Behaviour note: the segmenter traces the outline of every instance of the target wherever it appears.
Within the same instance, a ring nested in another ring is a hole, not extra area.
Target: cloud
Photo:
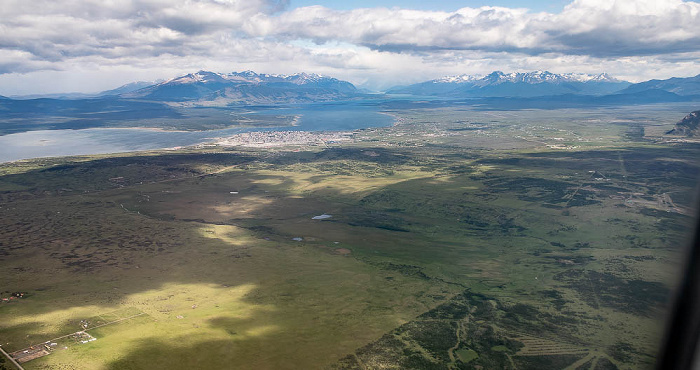
[[[289,1],[257,0],[145,0],[115,1],[41,0],[29,2],[21,0],[4,0],[0,13],[0,48],[25,51],[37,58],[49,61],[59,61],[88,54],[118,57],[117,53],[141,55],[216,53],[218,46],[208,50],[200,46],[215,43],[224,47],[231,38],[263,38],[280,42],[308,39],[320,44],[338,41],[390,52],[424,53],[436,50],[468,50],[517,52],[533,55],[552,53],[614,57],[699,51],[700,44],[700,3],[675,0],[575,0],[559,14],[531,13],[527,10],[498,7],[465,8],[452,12],[421,11],[392,8],[366,8],[347,11],[338,11],[319,6],[305,7],[279,13],[287,7]]]
[[[169,54],[173,55],[195,53],[202,48],[197,44],[214,38],[225,42],[225,34],[233,33],[252,16],[258,14],[272,14],[286,6],[287,1],[257,0],[183,0],[179,1],[149,0],[114,1],[92,0],[88,1],[68,0],[61,1],[41,0],[28,2],[20,0],[4,0],[0,10],[0,48],[6,50],[19,50],[29,53],[35,58],[56,62],[87,55],[100,55],[107,58],[116,58],[126,55],[156,55]]]
[[[6,50],[0,49],[0,75],[8,73],[20,73],[38,70],[57,70],[56,66],[51,62],[43,60],[38,60],[29,52],[18,50]]]
[[[526,9],[513,9],[493,7],[485,7],[477,9],[465,8],[452,13],[379,8],[375,9],[360,9],[349,11],[336,11],[318,6],[296,9],[276,17],[257,17],[249,21],[244,28],[251,34],[287,38],[307,38],[320,43],[333,40],[339,40],[378,49],[404,51],[439,49],[476,49],[491,50],[503,48],[512,49],[523,49],[536,45],[536,36],[520,37],[527,26],[528,15]]]
[[[546,31],[556,48],[565,53],[572,54],[587,54],[599,56],[628,56],[700,51],[700,30],[697,26],[700,21],[700,4],[695,2],[684,2],[677,0],[607,1],[599,0],[576,0],[565,8],[563,12],[554,18],[558,27],[549,27]]]
[[[533,55],[549,53],[606,56],[628,56],[675,52],[700,51],[700,3],[673,0],[643,0],[631,1],[609,0],[576,0],[558,14],[531,13],[525,9],[514,9],[499,7],[465,8],[452,12],[437,12],[379,8],[338,11],[318,6],[301,8],[273,17],[259,15],[246,22],[244,28],[249,34],[287,39],[305,38],[320,43],[328,41],[342,41],[395,52],[423,52],[433,50],[454,50],[515,51]]]

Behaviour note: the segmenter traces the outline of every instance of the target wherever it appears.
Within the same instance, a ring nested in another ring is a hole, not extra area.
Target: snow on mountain
[[[451,76],[447,76],[437,79],[431,81],[429,82],[436,83],[460,83],[473,82],[482,78],[483,78],[483,75],[475,75],[461,74],[463,75]]]
[[[176,84],[205,83],[223,83],[227,82],[246,83],[253,83],[286,82],[301,85],[330,81],[335,82],[341,81],[331,77],[323,76],[315,73],[309,74],[303,72],[290,75],[272,74],[259,74],[249,70],[241,72],[233,72],[226,74],[205,71],[201,71],[174,78],[163,82],[161,85]]]
[[[217,83],[226,82],[227,80],[226,76],[218,73],[203,71],[199,71],[199,72],[187,74],[183,76],[177,77],[163,82],[158,85],[180,84],[203,83]]]
[[[325,79],[323,76],[316,74],[297,73],[299,74],[295,74],[288,76],[286,76],[285,79],[288,82],[294,83],[300,85],[311,83],[315,83],[321,81]]]
[[[586,82],[610,82],[614,83],[623,82],[605,73],[597,74],[571,73],[557,74],[546,71],[521,72],[505,73],[499,71],[495,71],[485,76],[464,74],[453,76],[446,76],[430,81],[433,83],[476,83],[481,86],[506,82],[517,83],[527,83],[531,84],[542,83]]]
[[[591,95],[600,95],[609,94],[620,90],[630,85],[630,83],[618,80],[604,73],[595,75],[579,73],[556,74],[548,71],[517,72],[507,73],[496,71],[484,76],[463,74],[454,76],[448,76],[425,82],[389,90],[390,93],[396,93],[420,95],[462,97],[493,97],[500,96],[504,97],[515,96],[526,97],[568,94]]]
[[[625,82],[613,77],[606,73],[596,74],[571,73],[570,73],[560,75],[571,81],[586,82],[607,82],[614,83]]]

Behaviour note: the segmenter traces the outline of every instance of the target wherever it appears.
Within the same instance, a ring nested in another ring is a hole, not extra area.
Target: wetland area
[[[347,118],[348,125],[331,123],[335,131],[349,132],[342,140],[323,138],[267,147],[211,144],[170,150],[31,159],[0,164],[0,267],[4,273],[0,307],[0,345],[27,369],[166,369],[221,368],[260,369],[638,369],[653,368],[666,313],[694,213],[694,196],[700,171],[698,142],[663,135],[695,107],[685,104],[546,110],[499,110],[457,105],[398,106],[392,102]],[[220,128],[190,133],[147,131],[170,146],[184,146],[250,128]],[[15,135],[52,135],[59,144],[95,138],[38,131]],[[315,122],[326,122],[329,112],[319,112]],[[306,128],[325,132],[331,128],[314,124]],[[98,129],[116,136],[118,129]],[[185,141],[168,141],[182,133]],[[379,121],[364,120],[365,112]],[[7,360],[0,367],[13,368]],[[127,150],[155,148],[136,146]]]

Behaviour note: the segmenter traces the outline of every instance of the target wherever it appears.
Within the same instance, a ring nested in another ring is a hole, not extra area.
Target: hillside
[[[621,93],[632,93],[654,89],[658,90],[662,90],[674,93],[681,96],[700,95],[700,75],[686,78],[676,78],[676,77],[664,80],[651,80],[635,84],[628,87],[621,91]]]
[[[668,135],[677,135],[682,136],[693,137],[698,136],[698,130],[700,123],[700,110],[690,113],[677,123],[676,122],[675,128],[671,130],[666,133]]]
[[[134,82],[123,85],[114,89],[103,91],[98,94],[98,96],[119,95],[129,93],[141,89],[152,86],[157,83],[153,82],[139,81],[138,82]]]

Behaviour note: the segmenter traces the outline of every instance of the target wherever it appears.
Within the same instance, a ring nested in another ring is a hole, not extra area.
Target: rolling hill
[[[674,128],[666,133],[668,135],[677,135],[682,136],[693,137],[698,136],[699,132],[700,122],[700,110],[692,112],[686,116],[680,121],[676,124]]]

